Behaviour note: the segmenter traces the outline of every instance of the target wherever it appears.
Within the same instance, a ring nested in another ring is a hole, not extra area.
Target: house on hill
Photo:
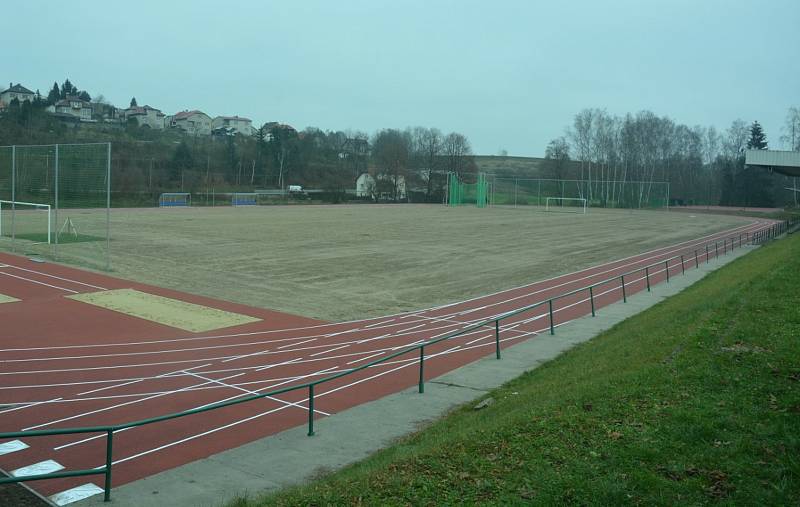
[[[47,108],[47,111],[52,113],[66,120],[77,120],[83,122],[88,122],[95,121],[92,119],[93,107],[91,103],[76,96],[69,95],[66,99],[60,100]]]
[[[208,115],[198,110],[190,111],[186,110],[178,113],[169,118],[169,127],[179,129],[190,135],[210,135],[212,128],[212,120]]]
[[[212,121],[212,129],[216,131],[219,129],[223,130],[227,133],[234,134],[239,134],[247,136],[251,136],[253,132],[252,120],[244,117],[234,116],[217,116]]]
[[[9,83],[9,88],[1,92],[0,93],[0,101],[7,105],[12,103],[11,102],[15,99],[22,103],[26,101],[33,102],[35,96],[34,92],[26,88],[20,84],[13,85],[13,83]]]
[[[124,110],[124,115],[125,121],[129,121],[132,117],[136,121],[138,125],[160,130],[165,128],[165,121],[166,115],[159,110],[148,105],[141,107],[137,106],[128,108]]]

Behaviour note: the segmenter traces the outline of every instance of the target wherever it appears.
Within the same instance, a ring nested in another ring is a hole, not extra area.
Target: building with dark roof
[[[6,104],[10,104],[15,99],[21,103],[25,101],[33,102],[35,96],[34,92],[26,88],[20,84],[13,85],[13,83],[9,83],[9,88],[1,92],[0,93],[0,100]]]

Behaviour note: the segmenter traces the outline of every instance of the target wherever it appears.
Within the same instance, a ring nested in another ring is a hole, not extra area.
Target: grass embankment
[[[285,505],[396,504],[426,505],[487,503],[506,504],[697,504],[714,503],[796,505],[800,498],[800,234],[767,246],[714,273],[696,285],[489,394],[497,402],[478,412],[467,406],[364,461],[311,484],[267,497],[234,503],[239,506]]]

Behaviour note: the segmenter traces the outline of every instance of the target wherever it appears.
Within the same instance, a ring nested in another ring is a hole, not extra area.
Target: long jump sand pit
[[[67,296],[68,298],[161,324],[196,333],[220,329],[259,321],[261,319],[152,294],[132,289],[115,289]]]
[[[753,221],[744,217],[658,211],[590,209],[587,215],[542,212],[532,208],[489,208],[406,205],[335,205],[232,207],[169,209],[112,209],[112,275],[195,294],[332,321],[370,317],[433,306],[482,295],[735,227]],[[104,220],[106,214],[98,212],[98,220]]]

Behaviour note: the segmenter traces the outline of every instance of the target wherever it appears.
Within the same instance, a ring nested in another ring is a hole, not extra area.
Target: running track
[[[701,250],[700,262],[705,261],[705,244],[766,228],[775,222],[760,219],[744,226],[565,275],[457,303],[385,317],[338,323],[328,323],[173,291],[52,264],[34,263],[25,258],[0,253],[0,293],[22,300],[0,305],[0,431],[78,427],[121,423],[189,409],[309,381],[338,373],[414,344],[462,329],[469,325],[674,256],[686,254],[687,267],[694,267],[694,250]],[[307,417],[306,391],[295,391],[281,396],[117,432],[114,439],[114,487],[226,450],[304,423]],[[262,318],[260,322],[204,333],[186,332],[64,298],[68,295],[117,288],[130,288]],[[315,417],[327,417],[345,409],[416,385],[418,356],[410,354],[316,387]],[[105,457],[105,434],[77,434],[21,439],[25,446],[0,440],[0,469],[11,470],[50,460],[69,470],[102,467]],[[494,329],[486,327],[426,349],[425,378],[432,378],[494,352]],[[501,343],[504,348],[549,330],[546,305],[501,322]],[[586,294],[577,294],[554,303],[555,320],[559,325],[591,312]],[[27,483],[46,497],[89,482],[102,486],[102,475]],[[597,309],[622,299],[619,281],[595,288],[595,302]],[[628,295],[645,289],[644,276],[625,279]],[[667,278],[663,267],[649,271],[652,284]],[[670,265],[670,276],[681,273],[680,262]]]

